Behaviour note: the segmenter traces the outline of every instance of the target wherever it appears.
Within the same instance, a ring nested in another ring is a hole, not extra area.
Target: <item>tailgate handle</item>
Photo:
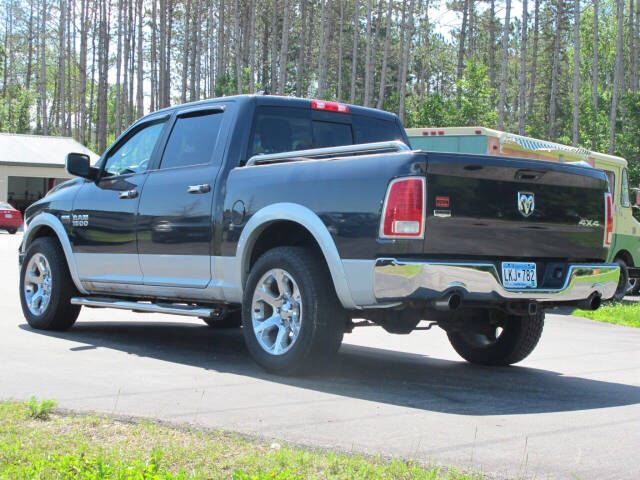
[[[516,180],[533,181],[539,180],[546,172],[544,171],[528,170],[522,169],[517,171],[516,170],[515,178]]]

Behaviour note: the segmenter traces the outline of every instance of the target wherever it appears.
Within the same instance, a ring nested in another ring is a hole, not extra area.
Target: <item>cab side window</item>
[[[152,124],[141,129],[136,132],[113,152],[107,158],[104,170],[108,176],[124,175],[143,172],[147,170],[155,146],[164,127],[164,122]]]
[[[214,148],[218,138],[223,117],[223,113],[217,111],[213,112],[209,111],[203,114],[178,117],[168,140],[161,162],[160,168],[163,169],[210,163],[212,159]]]
[[[628,176],[628,172],[626,168],[622,170],[621,185],[621,205],[624,207],[630,207],[631,205],[630,200],[629,189]]]

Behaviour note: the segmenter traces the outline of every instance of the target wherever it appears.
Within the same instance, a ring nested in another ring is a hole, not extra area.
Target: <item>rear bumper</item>
[[[495,302],[519,300],[554,303],[569,303],[587,299],[594,293],[600,295],[603,300],[610,299],[615,293],[619,279],[620,270],[617,264],[569,264],[564,285],[556,289],[505,289],[502,285],[500,277],[494,263],[462,262],[420,262],[399,260],[392,258],[381,258],[375,262],[373,285],[375,298],[380,302],[410,300],[435,300],[450,292],[456,291],[461,294],[465,301]]]
[[[18,228],[23,224],[22,219],[18,218],[11,219],[7,219],[3,218],[4,219],[0,219],[0,229],[13,228]]]

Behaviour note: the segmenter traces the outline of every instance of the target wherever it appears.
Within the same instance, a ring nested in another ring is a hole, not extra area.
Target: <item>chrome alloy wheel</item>
[[[27,305],[30,311],[34,315],[41,315],[45,310],[50,302],[52,285],[51,269],[48,259],[41,253],[35,253],[30,259],[25,271],[24,286],[24,292]]]
[[[275,268],[266,272],[260,279],[257,284],[253,295],[251,316],[253,329],[259,344],[268,353],[274,355],[281,355],[289,351],[299,337],[302,314],[302,303],[299,289],[293,277],[286,270]]]

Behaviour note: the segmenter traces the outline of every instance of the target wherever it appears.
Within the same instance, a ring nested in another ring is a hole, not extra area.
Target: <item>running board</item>
[[[139,312],[144,312],[159,313],[190,316],[197,317],[212,317],[219,311],[214,309],[184,304],[160,303],[137,302],[105,297],[75,297],[71,299],[70,303],[74,305],[79,305],[96,308],[110,308],[128,310]]]

